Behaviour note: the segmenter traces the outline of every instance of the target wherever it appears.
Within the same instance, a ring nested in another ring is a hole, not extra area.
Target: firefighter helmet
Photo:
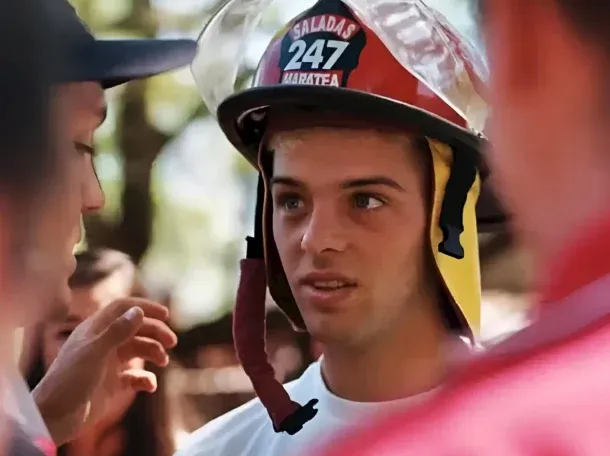
[[[329,119],[340,119],[342,124],[390,126],[403,131],[415,131],[427,137],[433,165],[433,202],[430,213],[430,248],[446,293],[446,313],[452,326],[468,335],[478,330],[480,316],[480,282],[477,225],[485,227],[502,221],[503,216],[493,198],[485,198],[493,204],[476,205],[481,191],[489,193],[484,181],[487,173],[480,152],[485,143],[482,133],[487,115],[487,105],[482,94],[487,75],[484,59],[442,17],[419,0],[389,0],[379,3],[372,0],[321,0],[294,19],[273,37],[255,72],[252,87],[233,94],[233,81],[237,74],[236,55],[225,55],[231,46],[236,54],[243,51],[249,35],[269,0],[232,0],[227,3],[208,24],[199,38],[199,51],[194,60],[192,70],[200,92],[211,111],[215,113],[225,135],[247,160],[259,169],[262,177],[259,187],[255,235],[250,241],[248,258],[265,258],[264,271],[271,296],[298,329],[306,329],[285,275],[272,234],[272,208],[266,183],[272,170],[267,155],[263,153],[271,124],[280,119],[305,119],[308,125],[328,126]],[[261,361],[261,324],[253,329],[252,319],[265,319],[258,303],[240,306],[240,299],[253,302],[244,290],[236,304],[234,334],[240,359],[249,373],[259,396],[270,412],[278,430],[287,430],[288,415],[307,414],[303,407],[291,409],[286,395],[283,406],[270,405],[274,395],[285,395],[261,380],[256,364]]]

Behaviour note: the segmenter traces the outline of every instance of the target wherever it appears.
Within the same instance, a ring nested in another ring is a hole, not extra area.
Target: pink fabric
[[[541,306],[547,308],[547,304],[559,301],[591,283],[605,276],[610,274],[610,213],[603,215],[575,231],[577,234],[569,245],[555,260],[554,264],[550,265],[550,270],[544,272],[549,279],[541,288]]]
[[[46,456],[57,456],[57,451],[56,447],[54,443],[51,439],[47,438],[37,438],[34,443],[39,450]]]

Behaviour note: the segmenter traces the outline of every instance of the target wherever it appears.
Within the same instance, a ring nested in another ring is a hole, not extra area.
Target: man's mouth
[[[351,289],[357,287],[357,281],[346,275],[336,272],[326,270],[328,271],[315,271],[303,276],[299,282],[304,289],[310,291],[307,293],[314,293],[315,296],[324,296],[328,298],[334,296],[338,293],[344,294]]]
[[[313,281],[305,283],[315,289],[323,291],[331,291],[351,287],[355,287],[355,283],[348,282],[339,280],[333,280],[329,281]]]

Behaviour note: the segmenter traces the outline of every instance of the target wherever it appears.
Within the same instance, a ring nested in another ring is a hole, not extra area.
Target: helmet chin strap
[[[292,400],[280,382],[276,379],[273,368],[269,362],[266,350],[265,335],[266,311],[265,304],[267,287],[262,225],[265,194],[265,186],[263,176],[259,174],[254,237],[247,237],[247,257],[241,261],[241,273],[233,320],[233,337],[238,358],[250,380],[259,399],[270,415],[276,432],[285,432],[292,436],[317,414],[318,410],[314,408],[319,400],[313,399],[303,406]]]

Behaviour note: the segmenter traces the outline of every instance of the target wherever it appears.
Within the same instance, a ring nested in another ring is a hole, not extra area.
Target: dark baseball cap
[[[62,58],[62,68],[57,70],[57,82],[78,82],[93,81],[100,82],[105,89],[136,79],[144,78],[182,67],[191,63],[196,51],[196,42],[188,39],[149,39],[103,40],[96,39],[87,26],[78,16],[75,10],[67,0],[47,0],[47,6],[53,21],[52,26],[62,42],[62,50],[65,54]]]

